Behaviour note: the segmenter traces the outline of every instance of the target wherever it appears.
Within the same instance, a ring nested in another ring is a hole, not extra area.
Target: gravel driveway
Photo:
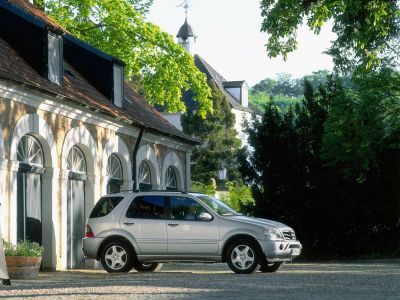
[[[11,287],[0,286],[0,298],[20,299],[24,298],[55,299],[186,299],[208,299],[212,298],[233,299],[390,299],[400,299],[400,261],[377,261],[371,262],[336,263],[315,263],[307,264],[295,263],[286,265],[279,273],[271,274],[234,275],[225,264],[166,264],[160,272],[154,273],[148,273],[108,274],[103,271],[91,270],[41,273],[39,279],[33,280],[14,280]]]

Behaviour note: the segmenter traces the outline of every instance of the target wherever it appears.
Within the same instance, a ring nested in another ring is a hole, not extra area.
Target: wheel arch
[[[100,260],[103,249],[106,245],[112,242],[117,241],[121,242],[127,245],[132,251],[134,257],[136,258],[137,254],[137,250],[135,246],[136,246],[130,239],[122,235],[114,234],[115,235],[108,236],[100,245],[97,252],[96,259],[99,260]]]
[[[256,238],[250,234],[246,233],[238,233],[240,234],[236,234],[228,238],[223,245],[221,257],[222,258],[222,262],[226,262],[227,261],[226,256],[227,258],[227,252],[231,244],[235,241],[240,239],[244,239],[251,240],[257,246],[259,253],[260,256],[264,256],[261,246]]]

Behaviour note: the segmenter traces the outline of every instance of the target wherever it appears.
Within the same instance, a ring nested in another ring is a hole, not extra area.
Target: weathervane
[[[183,2],[179,5],[176,7],[184,7],[185,11],[186,16],[188,13],[188,9],[190,8],[191,4],[190,5],[190,0],[184,0],[184,2]]]

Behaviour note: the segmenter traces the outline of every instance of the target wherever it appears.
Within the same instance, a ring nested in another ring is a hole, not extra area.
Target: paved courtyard
[[[279,273],[271,274],[234,275],[225,264],[168,264],[158,273],[147,273],[109,274],[99,270],[90,270],[41,273],[39,279],[33,280],[14,280],[11,287],[0,286],[0,298],[25,299],[29,298],[50,299],[201,299],[219,298],[224,299],[377,299],[400,299],[400,261],[384,261],[341,263],[295,263],[286,265]]]

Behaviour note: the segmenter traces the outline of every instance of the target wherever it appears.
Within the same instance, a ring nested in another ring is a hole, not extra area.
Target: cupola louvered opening
[[[51,32],[49,32],[48,35],[48,79],[52,82],[61,85],[63,77],[63,44],[62,37]]]
[[[114,91],[113,96],[113,103],[117,106],[122,108],[123,104],[122,106],[124,95],[124,71],[123,67],[117,64],[114,64],[113,69],[113,77],[114,83],[113,81],[114,86],[113,87]]]

